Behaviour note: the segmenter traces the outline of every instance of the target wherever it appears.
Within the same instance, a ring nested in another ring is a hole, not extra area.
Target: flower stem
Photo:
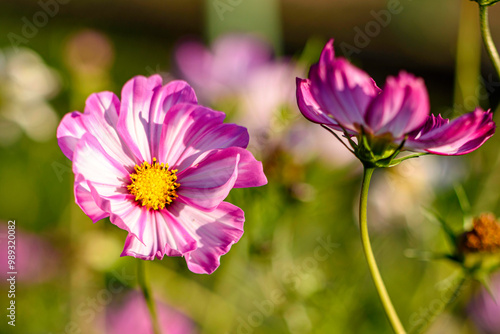
[[[489,27],[488,16],[488,6],[484,5],[479,5],[481,35],[489,56],[494,66],[498,76],[500,77],[500,57],[493,41]]]
[[[370,271],[371,275],[388,318],[395,333],[400,334],[406,333],[404,328],[401,323],[389,297],[375,260],[371,246],[368,232],[367,219],[367,205],[369,185],[374,169],[375,168],[369,168],[365,166],[364,171],[360,199],[359,214],[361,238],[365,255]]]
[[[151,294],[151,290],[149,286],[146,274],[146,270],[144,260],[138,260],[137,272],[138,274],[138,282],[144,296],[149,312],[151,316],[153,330],[154,334],[161,334],[160,328],[158,324],[156,309],[154,299]]]

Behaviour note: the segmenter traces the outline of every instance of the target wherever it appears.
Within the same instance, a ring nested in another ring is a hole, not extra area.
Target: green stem
[[[151,290],[148,283],[144,261],[139,259],[137,263],[138,263],[137,269],[138,277],[138,282],[143,294],[147,304],[148,309],[150,313],[153,327],[154,334],[161,334],[160,328],[158,324],[156,309],[154,299],[151,294]]]
[[[493,41],[489,27],[488,20],[488,6],[482,5],[479,6],[480,16],[480,25],[482,38],[487,50],[489,56],[494,66],[498,76],[500,77],[500,57]]]
[[[361,238],[365,255],[370,271],[371,275],[388,318],[395,333],[400,334],[406,333],[392,304],[377,266],[371,246],[368,232],[367,219],[367,205],[369,185],[374,169],[375,168],[370,168],[364,167],[364,171],[360,199],[359,214]]]

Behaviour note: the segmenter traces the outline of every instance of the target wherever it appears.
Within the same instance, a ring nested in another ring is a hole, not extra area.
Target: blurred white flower
[[[56,71],[47,66],[38,54],[31,50],[25,48],[21,48],[16,50],[8,49],[0,52],[0,129],[10,129],[0,132],[0,143],[7,146],[18,139],[22,130],[32,139],[38,141],[45,141],[54,136],[58,118],[52,107],[46,101],[55,96],[60,88],[60,81]]]

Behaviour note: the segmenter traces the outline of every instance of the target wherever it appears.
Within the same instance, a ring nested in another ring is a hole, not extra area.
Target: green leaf
[[[424,208],[424,214],[431,220],[437,221],[441,226],[448,238],[453,247],[455,248],[457,244],[457,235],[444,219],[440,217],[438,213],[430,209]]]

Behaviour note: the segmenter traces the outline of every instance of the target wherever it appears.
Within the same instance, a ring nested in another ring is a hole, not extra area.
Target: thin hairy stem
[[[371,246],[368,232],[367,219],[367,209],[368,193],[371,177],[374,171],[374,168],[367,168],[365,165],[364,170],[360,199],[359,214],[361,238],[365,255],[370,271],[373,280],[389,321],[393,329],[396,334],[404,334],[406,333],[404,328],[400,321],[388,294],[376,263]]]

